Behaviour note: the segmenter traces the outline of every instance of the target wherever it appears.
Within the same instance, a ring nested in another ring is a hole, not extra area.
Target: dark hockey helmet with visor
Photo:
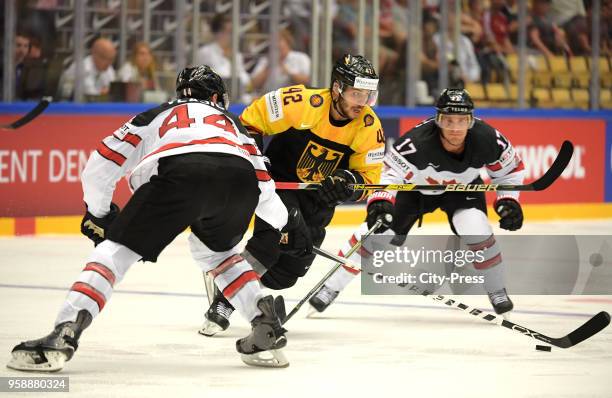
[[[210,100],[213,95],[218,94],[218,101],[226,110],[229,106],[229,99],[225,85],[221,77],[216,73],[207,65],[200,65],[195,67],[188,67],[182,70],[177,77],[176,84],[176,88],[177,98],[193,98],[203,100]]]
[[[443,90],[435,104],[437,110],[436,123],[440,128],[448,129],[453,128],[471,128],[474,123],[474,118],[473,114],[474,108],[474,104],[467,90],[461,89],[448,88]],[[468,115],[468,118],[463,122],[452,126],[445,120],[444,115]]]
[[[337,60],[332,70],[331,79],[332,88],[335,81],[338,82],[340,95],[348,101],[360,105],[367,105],[371,106],[375,104],[378,96],[378,85],[379,79],[371,62],[366,58],[360,55],[343,54],[343,57]],[[352,90],[347,93],[347,87],[351,87],[358,90]]]

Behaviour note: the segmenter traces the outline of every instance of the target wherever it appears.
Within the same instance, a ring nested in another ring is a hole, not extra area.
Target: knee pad
[[[231,256],[239,253],[238,249],[236,245],[225,251],[216,251],[210,248],[199,239],[195,234],[191,233],[188,239],[192,256],[204,273],[210,271],[226,259]]]
[[[452,225],[457,235],[462,236],[480,236],[485,239],[492,235],[493,231],[486,214],[481,210],[474,208],[467,209],[460,209],[454,212],[452,219]]]
[[[123,278],[128,269],[141,258],[141,256],[125,246],[109,240],[105,240],[97,246],[87,260],[87,263],[96,263],[101,264],[109,270],[111,271],[114,277],[115,283],[119,283]]]

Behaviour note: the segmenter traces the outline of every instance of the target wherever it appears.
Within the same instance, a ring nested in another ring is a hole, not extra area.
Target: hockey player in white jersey
[[[274,183],[267,172],[260,152],[239,121],[226,111],[228,98],[222,79],[206,65],[184,69],[177,78],[177,99],[139,114],[102,141],[87,163],[82,175],[86,211],[81,229],[96,245],[83,270],[71,288],[56,318],[54,330],[47,337],[22,343],[14,347],[8,367],[19,370],[57,371],[72,357],[77,348],[80,335],[104,307],[130,267],[140,260],[154,262],[163,249],[179,234],[190,226],[189,244],[194,260],[202,270],[213,275],[216,285],[252,326],[252,334],[237,341],[235,346],[246,364],[275,367],[288,366],[287,361],[281,350],[286,344],[285,332],[275,311],[274,298],[263,294],[256,274],[247,260],[241,257],[237,246],[247,229],[254,212],[276,228],[281,229],[287,224],[287,210],[275,192]],[[117,181],[126,175],[134,194],[121,212],[111,201]]]
[[[494,184],[522,184],[524,177],[524,165],[511,144],[500,132],[481,120],[473,117],[473,103],[467,91],[460,89],[445,89],[436,102],[437,115],[420,123],[400,138],[386,154],[380,184],[398,184],[407,183],[420,184],[481,183],[480,170],[484,167]],[[340,254],[346,253],[377,220],[383,220],[383,225],[374,233],[380,235],[406,235],[422,215],[440,208],[447,214],[452,231],[466,240],[471,250],[484,250],[484,261],[474,263],[474,268],[484,275],[484,287],[496,313],[503,314],[512,310],[513,304],[507,294],[504,283],[504,266],[499,248],[488,220],[485,196],[484,192],[451,192],[431,191],[418,192],[376,191],[368,200],[366,220],[354,234]],[[359,272],[351,268],[341,266],[308,302],[317,312],[323,312]],[[493,207],[500,218],[500,228],[513,231],[522,227],[523,215],[519,200],[519,193],[499,191]],[[349,258],[355,263],[359,264],[360,259],[369,255],[366,243]]]

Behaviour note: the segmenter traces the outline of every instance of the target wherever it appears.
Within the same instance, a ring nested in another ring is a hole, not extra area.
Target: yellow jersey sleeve
[[[308,103],[306,92],[307,91],[303,85],[297,85],[295,86],[285,87],[268,93],[256,100],[243,111],[240,117],[241,121],[249,130],[265,135],[272,135],[284,132],[298,125],[303,111],[304,104]]]
[[[375,184],[379,183],[385,152],[385,142],[384,133],[380,121],[373,111],[366,113],[363,119],[363,125],[350,147],[355,152],[350,156],[349,163],[349,168],[354,171],[357,171],[361,176],[366,184]],[[363,196],[360,199],[367,197],[369,192],[365,191]]]

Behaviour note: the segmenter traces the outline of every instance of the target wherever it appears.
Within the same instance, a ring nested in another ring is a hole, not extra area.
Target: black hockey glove
[[[367,220],[368,229],[372,228],[379,219],[382,220],[382,225],[374,233],[380,233],[384,232],[391,227],[393,221],[394,205],[394,197],[389,193],[385,191],[377,191],[372,194],[368,200],[367,213],[366,222]]]
[[[523,223],[523,214],[521,206],[519,202],[512,198],[500,198],[495,201],[494,206],[495,211],[500,217],[500,228],[512,231],[520,229]]]
[[[288,211],[288,221],[285,227],[281,230],[282,234],[280,244],[280,250],[290,255],[298,257],[303,255],[312,253],[313,242],[310,229],[305,222],[298,208],[290,208]]]
[[[119,213],[120,209],[115,203],[111,203],[110,208],[110,212],[105,216],[100,218],[96,217],[87,211],[81,222],[81,233],[93,241],[95,246],[105,240],[106,233],[112,222],[116,218]]]
[[[348,184],[358,183],[355,176],[351,171],[340,169],[336,169],[332,175],[328,176],[322,181],[318,191],[321,200],[327,207],[334,207],[350,199],[357,199],[360,195],[361,191],[355,192],[348,187]]]

